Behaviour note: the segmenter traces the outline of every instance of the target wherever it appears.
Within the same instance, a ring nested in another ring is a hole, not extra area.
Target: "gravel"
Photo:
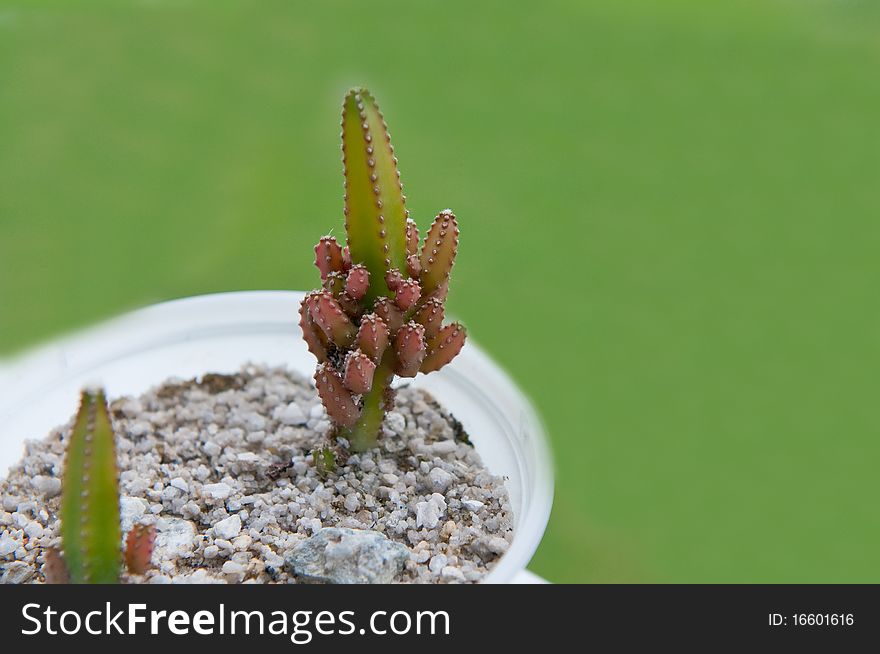
[[[458,423],[425,392],[404,386],[397,393],[395,409],[388,414],[379,448],[341,460],[337,471],[322,478],[313,465],[311,451],[322,443],[330,424],[310,381],[287,369],[247,366],[235,375],[206,375],[199,380],[171,380],[137,398],[122,397],[112,403],[120,466],[121,516],[124,530],[137,523],[156,525],[157,535],[153,569],[134,581],[153,583],[293,583],[320,580],[392,581],[402,583],[471,583],[479,581],[510,546],[513,517],[503,478],[489,474]],[[25,457],[0,484],[0,583],[41,582],[44,547],[59,546],[60,476],[69,423],[40,440],[27,441]],[[299,575],[291,564],[297,552],[306,553],[325,568]],[[351,563],[366,550],[371,572],[359,575]],[[345,534],[346,547],[334,545],[328,558],[315,546],[341,539]],[[382,567],[374,555],[380,545],[393,565]]]

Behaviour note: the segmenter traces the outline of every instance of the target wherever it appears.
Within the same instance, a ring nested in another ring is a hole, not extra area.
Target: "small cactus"
[[[117,484],[117,466],[114,435],[104,393],[100,391],[83,391],[79,410],[69,440],[62,484],[61,513],[61,533],[64,556],[71,583],[117,583],[120,567],[120,511]]]
[[[322,237],[315,248],[315,263],[319,270],[323,287],[306,295],[300,308],[300,325],[309,350],[319,360],[315,378],[316,388],[338,435],[347,439],[353,452],[375,447],[386,411],[394,404],[390,385],[395,375],[408,377],[440,369],[460,352],[467,334],[458,322],[443,326],[445,298],[458,246],[459,229],[454,214],[446,209],[437,215],[421,247],[418,226],[409,216],[386,123],[372,95],[364,89],[353,89],[345,96],[342,113],[342,144],[345,187],[344,208],[347,243],[343,248],[333,236]]]
[[[53,547],[45,550],[43,572],[47,583],[110,584],[118,582],[122,560],[118,476],[114,434],[104,391],[86,391],[81,394],[80,405],[68,443],[64,471],[60,513],[63,554]],[[156,529],[136,524],[126,536],[125,564],[131,574],[143,574],[149,569]]]

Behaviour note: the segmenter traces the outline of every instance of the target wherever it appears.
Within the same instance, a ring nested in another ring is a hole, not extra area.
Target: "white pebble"
[[[441,493],[445,493],[455,480],[455,476],[439,467],[434,467],[428,475],[430,488],[435,492]]]
[[[428,566],[432,573],[436,574],[440,574],[444,567],[446,567],[448,560],[447,556],[443,554],[437,554],[432,557]]]
[[[467,510],[473,512],[478,512],[485,506],[483,502],[476,500],[469,499],[465,499],[461,501],[463,507]]]
[[[59,478],[40,475],[36,475],[31,480],[31,484],[38,492],[42,493],[47,497],[53,497],[57,495],[61,492],[61,481]]]
[[[7,532],[0,536],[0,556],[6,556],[14,552],[19,547],[20,543],[19,541],[15,539]]]
[[[232,492],[232,487],[226,483],[221,482],[217,483],[203,485],[201,491],[202,497],[218,500],[224,500],[230,496]]]
[[[429,529],[434,529],[439,525],[440,519],[445,512],[447,507],[444,496],[434,492],[427,501],[418,502],[416,506],[416,519],[417,527],[426,527]]]
[[[292,402],[285,406],[278,407],[272,416],[283,424],[292,426],[306,424],[307,418],[301,407],[296,402]]]
[[[466,580],[463,573],[458,567],[451,566],[447,566],[442,569],[441,576],[444,580],[464,583]]]
[[[237,536],[240,533],[242,524],[241,519],[238,515],[233,515],[214,524],[214,532],[217,537],[227,540],[231,540]]]
[[[188,492],[188,485],[186,481],[180,477],[174,477],[170,482],[171,486],[180,490],[184,492]]]

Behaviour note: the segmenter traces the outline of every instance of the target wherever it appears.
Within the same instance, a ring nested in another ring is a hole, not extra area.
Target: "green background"
[[[460,218],[462,237],[450,308],[535,399],[552,436],[559,471],[554,514],[532,569],[553,581],[746,582],[880,582],[876,471],[880,454],[877,392],[880,264],[880,7],[871,1],[599,2],[242,2],[145,0],[138,2],[0,2],[0,352],[9,354],[74,327],[153,301],[221,290],[314,287],[311,247],[326,230],[342,231],[338,107],[346,86],[363,83],[374,89],[391,124],[411,210],[424,227],[439,208],[452,207]]]

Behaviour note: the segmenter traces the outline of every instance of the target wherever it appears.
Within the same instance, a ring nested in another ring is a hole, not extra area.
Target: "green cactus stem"
[[[118,583],[121,559],[120,544],[120,512],[117,485],[117,467],[114,435],[104,392],[99,390],[82,392],[80,406],[68,444],[64,472],[60,514],[62,544],[69,577],[72,583]]]
[[[384,119],[372,95],[366,89],[354,89],[347,94],[344,101],[342,117],[342,144],[345,179],[345,223],[352,263],[363,263],[375,281],[367,295],[367,300],[374,300],[381,295],[388,295],[388,289],[383,287],[384,273],[390,268],[404,269],[406,265],[406,225],[407,213],[396,159]]]

